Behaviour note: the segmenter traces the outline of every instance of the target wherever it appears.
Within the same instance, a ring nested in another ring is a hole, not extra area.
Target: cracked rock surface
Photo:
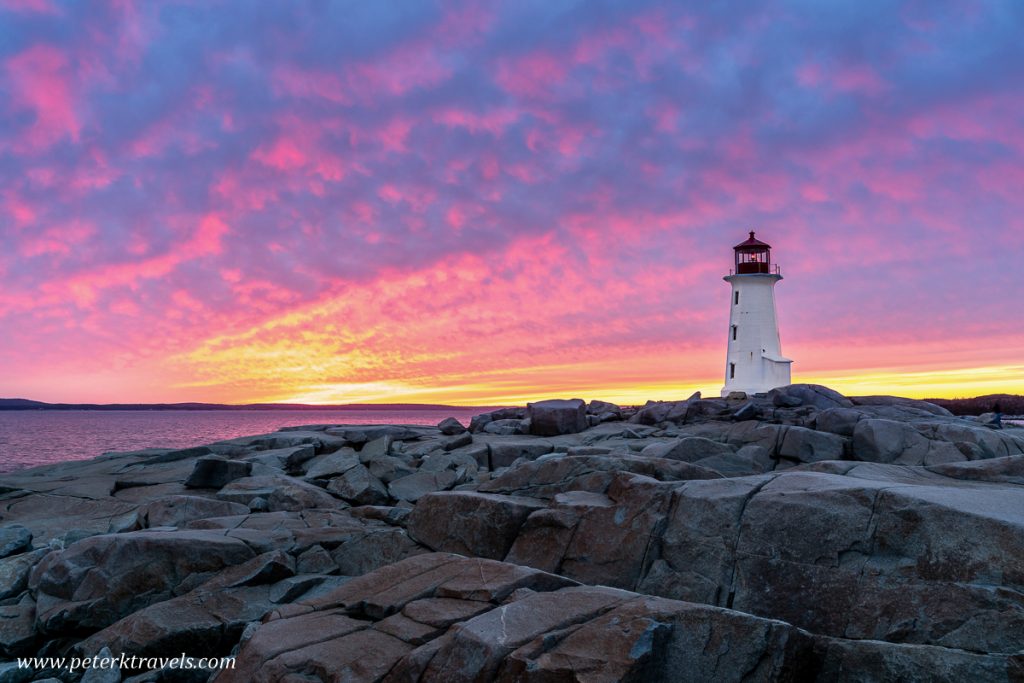
[[[108,647],[113,654],[237,656],[237,668],[216,673],[216,681],[873,681],[877,680],[1016,681],[1024,677],[1024,429],[996,430],[928,403],[891,397],[844,397],[824,387],[794,384],[762,396],[658,402],[631,409],[603,402],[547,401],[476,416],[467,429],[451,419],[437,426],[310,425],[185,449],[149,449],[0,475],[0,656],[91,656]],[[125,681],[176,680],[170,672],[124,671]]]

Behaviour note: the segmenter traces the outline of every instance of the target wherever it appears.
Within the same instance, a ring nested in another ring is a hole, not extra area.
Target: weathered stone
[[[310,479],[327,479],[342,474],[350,468],[360,464],[359,456],[353,449],[343,448],[335,452],[316,457],[307,463],[305,478]]]
[[[527,404],[527,416],[530,421],[530,434],[541,436],[554,436],[564,434],[572,434],[584,431],[587,427],[585,402],[579,399],[560,400],[556,399],[536,402]]]
[[[329,427],[327,431],[329,435],[337,437],[348,443],[366,443],[385,436],[390,436],[393,442],[419,438],[433,431],[433,427],[420,428],[397,425],[345,425],[336,427]]]
[[[279,604],[291,602],[306,594],[312,589],[324,583],[329,577],[325,575],[306,574],[298,576],[285,578],[271,586],[268,594],[271,602]]]
[[[943,440],[930,440],[911,424],[884,419],[862,419],[857,424],[854,431],[852,447],[852,454],[855,459],[873,462],[913,465],[930,465],[962,461],[968,459],[956,444]]]
[[[337,567],[330,555],[324,548],[319,545],[314,545],[303,552],[296,558],[296,568],[299,573],[304,574],[330,574],[337,571]]]
[[[529,432],[529,424],[528,420],[518,419],[502,419],[490,421],[483,425],[481,431],[488,434],[501,435],[505,436],[510,435],[525,434]]]
[[[379,479],[382,483],[386,484],[416,472],[416,468],[412,466],[400,458],[389,456],[384,456],[370,461],[366,466],[371,475]]]
[[[113,666],[96,666],[87,668],[82,676],[80,683],[121,683],[121,675],[120,668],[109,647],[104,646],[97,653],[100,662],[113,662]]]
[[[17,596],[26,589],[32,568],[50,552],[49,547],[30,552],[16,555],[0,560],[0,601]]]
[[[664,402],[660,401],[649,401],[628,420],[632,422],[644,425],[656,425],[665,422],[680,422],[686,419],[687,415],[691,413],[695,405],[700,403],[699,399],[692,398],[685,401]]]
[[[775,407],[797,407],[802,405],[803,401],[799,396],[788,394],[785,387],[781,389],[776,388],[769,391],[767,396]]]
[[[732,446],[701,437],[685,437],[675,441],[655,443],[645,447],[641,454],[646,457],[664,458],[686,462],[695,462],[701,459],[717,455],[733,455],[736,451]]]
[[[389,499],[388,491],[384,484],[378,479],[363,465],[357,465],[344,472],[341,476],[331,480],[327,489],[353,505],[374,505],[387,503]]]
[[[592,400],[587,406],[587,413],[591,415],[599,416],[602,422],[605,421],[622,419],[622,409],[616,404],[598,400]]]
[[[721,476],[715,472],[699,466],[672,460],[639,456],[554,456],[522,464],[479,486],[480,491],[530,497],[547,500],[563,492],[581,490],[604,493],[608,488],[618,472],[630,472],[647,476],[660,481],[683,481],[691,479],[717,479]]]
[[[84,656],[95,656],[101,648],[109,647],[128,656],[155,657],[177,656],[184,652],[193,657],[211,657],[224,655],[238,639],[247,623],[258,620],[274,606],[269,597],[270,587],[265,585],[209,590],[200,588],[187,594],[148,606],[129,615],[94,634],[76,646],[76,651]]]
[[[195,461],[194,469],[184,483],[187,488],[204,488],[219,489],[234,480],[249,476],[252,470],[252,462],[237,460],[231,460],[218,456],[203,456]]]
[[[172,527],[185,526],[188,522],[199,519],[232,515],[246,514],[250,511],[245,505],[198,496],[170,496],[156,500],[141,507],[138,513],[144,527]]]
[[[1014,455],[998,458],[958,463],[935,465],[927,467],[928,471],[940,474],[947,477],[968,481],[997,482],[1024,485],[1024,455]]]
[[[473,443],[473,436],[468,432],[464,431],[457,435],[445,439],[442,443],[442,450],[449,451],[469,445]]]
[[[655,534],[663,524],[668,514],[672,497],[672,489],[646,477],[624,473],[615,475],[605,494],[610,504],[602,500],[594,501],[592,497],[569,494],[554,500],[555,506],[574,508],[579,514],[579,520],[561,558],[559,573],[584,583],[600,584],[629,589],[635,588],[645,573],[649,547],[655,540]]]
[[[440,629],[445,629],[457,622],[469,619],[492,608],[490,603],[472,600],[465,600],[449,598],[426,598],[410,602],[403,607],[401,613],[407,617],[421,623]]]
[[[519,647],[546,633],[556,631],[592,618],[632,597],[629,593],[608,588],[584,586],[564,589],[556,592],[535,594],[507,604],[468,620],[450,632],[450,636],[440,647],[429,663],[423,675],[423,680],[492,680],[506,657]]]
[[[512,652],[502,667],[498,681],[589,680],[624,680],[667,683],[746,680],[756,671],[755,680],[810,680],[815,668],[812,639],[786,624],[760,619],[728,610],[659,598],[639,596],[626,601],[572,629],[567,629],[562,638],[539,637]]]
[[[227,567],[244,562],[256,554],[243,542],[214,532],[192,530],[175,532],[143,531],[86,538],[61,551],[48,554],[31,573],[29,587],[37,597],[37,625],[46,633],[59,633],[69,630],[102,628],[145,606],[167,599],[198,584]]]
[[[443,420],[437,425],[439,430],[442,435],[449,436],[460,434],[467,431],[467,428],[461,424],[458,420],[452,417],[448,417]]]
[[[1011,681],[1019,679],[1020,664],[1006,657],[981,654],[948,648],[829,638],[819,638],[821,663],[817,676],[818,681],[903,681],[926,680],[936,683],[959,683],[963,681]]]
[[[829,408],[816,413],[815,428],[820,431],[828,432],[842,436],[849,437],[853,436],[855,428],[859,420],[863,418],[864,414],[857,410],[848,408]]]
[[[752,420],[756,419],[761,415],[760,410],[756,403],[749,401],[741,406],[733,415],[733,419],[739,421]]]
[[[851,401],[837,392],[824,386],[811,384],[793,384],[772,390],[769,394],[774,399],[775,394],[785,396],[788,403],[791,399],[798,399],[802,406],[812,406],[820,410],[836,407],[848,408],[854,406]]]
[[[490,453],[490,470],[507,467],[520,458],[533,459],[553,451],[553,446],[549,441],[533,439],[507,439],[499,441],[493,441],[489,443]]]
[[[390,455],[393,438],[386,434],[364,444],[362,448],[359,452],[359,459],[361,463],[366,463],[378,458]]]
[[[425,495],[417,504],[410,517],[408,529],[412,538],[434,550],[459,553],[479,557],[502,560],[508,552],[520,528],[530,513],[544,506],[541,502],[530,499],[472,492],[448,492]]]
[[[365,530],[364,533],[354,535],[339,546],[332,553],[332,558],[341,574],[355,576],[364,574],[415,555],[425,553],[425,549],[410,538],[405,529],[383,526]]]
[[[29,653],[36,641],[35,618],[36,611],[34,600],[26,594],[15,604],[0,606],[0,656],[11,657]]]
[[[340,505],[339,501],[322,489],[295,478],[282,475],[263,475],[235,480],[220,490],[217,494],[218,499],[247,504],[258,496],[268,501],[268,510],[301,510],[311,508],[336,508]]]
[[[31,548],[32,534],[28,529],[20,525],[11,525],[0,528],[0,558],[4,558],[27,550]]]
[[[855,406],[895,406],[905,408],[912,408],[933,415],[944,417],[953,417],[952,413],[946,409],[936,404],[921,400],[890,396],[857,396],[848,398]]]
[[[22,683],[32,680],[34,673],[32,669],[23,667],[16,662],[10,662],[8,663],[0,663],[0,683]]]
[[[412,502],[416,502],[429,493],[446,490],[455,484],[458,477],[454,471],[448,470],[437,472],[425,471],[421,470],[413,474],[403,477],[392,482],[388,486],[388,492],[392,498]]]
[[[780,457],[800,462],[807,463],[825,460],[841,460],[844,453],[845,441],[842,437],[832,434],[795,426],[791,426],[786,431],[778,451]]]

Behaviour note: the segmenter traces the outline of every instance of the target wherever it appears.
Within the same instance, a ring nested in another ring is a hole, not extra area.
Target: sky
[[[596,0],[271,2],[76,2],[0,0],[0,396],[71,402],[176,401],[418,402],[493,405],[572,395],[631,403],[720,392],[724,377],[732,246],[756,229],[785,275],[776,289],[783,352],[793,359],[793,381],[823,383],[848,394],[888,393],[916,397],[1024,393],[1024,40],[1024,2],[803,0],[694,3]]]

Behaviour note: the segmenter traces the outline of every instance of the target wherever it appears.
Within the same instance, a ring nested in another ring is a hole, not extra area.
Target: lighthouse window
[[[739,293],[737,290],[734,294],[734,305],[738,305],[739,301]]]
[[[737,338],[737,326],[733,324],[732,329],[732,340],[736,340]]]
[[[730,363],[730,379],[733,379],[735,376],[735,363]]]

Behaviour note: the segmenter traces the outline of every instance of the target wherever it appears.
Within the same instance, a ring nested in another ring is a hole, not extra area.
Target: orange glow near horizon
[[[797,382],[823,383],[847,394],[888,393],[921,398],[1024,392],[1024,319],[1017,301],[1024,250],[1024,96],[1018,39],[1000,6],[975,8],[968,21],[932,3],[916,3],[880,26],[873,6],[849,3],[847,22],[793,21],[768,3],[731,22],[709,3],[576,3],[571,12],[556,3],[361,3],[359,12],[333,12],[330,3],[265,3],[243,14],[217,3],[58,3],[0,1],[3,36],[0,50],[0,396],[73,403],[257,402],[513,404],[569,396],[629,403],[719,394],[723,381],[732,246],[756,229],[785,278],[776,289],[782,346]]]

